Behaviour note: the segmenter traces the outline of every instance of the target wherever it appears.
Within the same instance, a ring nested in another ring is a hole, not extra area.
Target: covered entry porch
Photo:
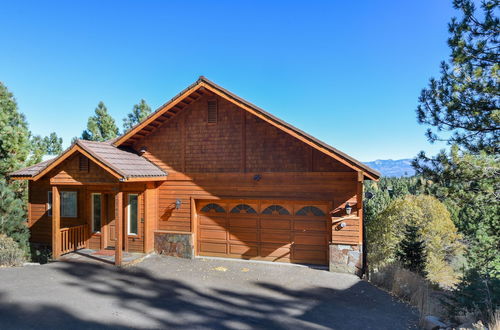
[[[150,253],[153,249],[153,232],[157,216],[157,184],[167,179],[167,173],[135,152],[131,149],[120,149],[107,142],[77,140],[58,157],[9,174],[12,180],[29,180],[29,224],[32,242],[51,246],[53,258],[58,259],[64,254],[83,248],[114,251],[114,264],[121,265],[124,252]]]
[[[124,253],[128,255],[132,253],[150,253],[153,249],[153,233],[155,206],[155,183],[151,182],[144,183],[120,183],[113,185],[52,185],[50,190],[51,200],[52,239],[51,243],[53,258],[58,260],[62,255],[86,248],[88,257],[92,255],[91,251],[100,251],[100,257],[108,261],[112,259],[113,263],[118,266],[122,265]]]

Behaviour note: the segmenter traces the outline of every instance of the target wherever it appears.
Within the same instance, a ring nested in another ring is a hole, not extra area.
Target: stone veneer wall
[[[330,244],[329,249],[329,270],[333,272],[351,273],[360,276],[362,275],[363,262],[363,258],[362,245],[350,245],[334,244]]]
[[[193,233],[163,232],[155,232],[154,237],[154,248],[156,253],[160,255],[172,256],[176,257],[194,259],[194,254]]]

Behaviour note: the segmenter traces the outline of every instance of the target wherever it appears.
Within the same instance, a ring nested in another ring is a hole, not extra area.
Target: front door
[[[110,194],[106,194],[107,215],[106,217],[107,221],[108,231],[107,229],[108,238],[107,240],[108,244],[107,248],[114,248],[116,244],[116,236],[117,238],[116,232],[115,217],[116,219],[115,202],[114,195]]]

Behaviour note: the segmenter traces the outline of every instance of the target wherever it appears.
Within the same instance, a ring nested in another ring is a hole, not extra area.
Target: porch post
[[[61,244],[60,223],[60,194],[59,190],[57,186],[52,186],[52,255],[53,259],[58,259],[61,254]]]
[[[153,182],[147,182],[144,194],[144,221],[144,253],[151,253],[154,249],[154,233],[156,221],[156,193],[155,186]]]
[[[121,266],[122,262],[123,238],[123,192],[119,191],[115,194],[115,198],[116,218],[116,222],[115,226],[116,230],[116,235],[115,256],[115,266]]]

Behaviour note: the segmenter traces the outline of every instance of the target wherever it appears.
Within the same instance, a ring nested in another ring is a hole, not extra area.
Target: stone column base
[[[329,249],[329,269],[331,272],[335,272],[355,274],[362,277],[363,260],[362,245],[352,245],[334,244],[330,244]]]
[[[192,259],[194,258],[194,252],[193,235],[192,233],[172,232],[154,232],[154,248],[156,253],[160,255],[172,256],[176,257]]]

